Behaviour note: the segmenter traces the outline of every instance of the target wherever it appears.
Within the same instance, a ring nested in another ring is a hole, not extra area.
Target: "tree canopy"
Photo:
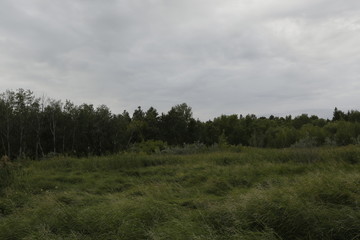
[[[134,144],[151,140],[161,141],[171,146],[181,146],[185,144],[200,143],[207,145],[222,144],[226,141],[229,145],[242,145],[258,147],[283,148],[292,146],[305,147],[328,145],[343,145],[360,143],[360,112],[356,110],[344,112],[335,108],[331,120],[305,114],[298,116],[277,117],[272,115],[268,117],[258,117],[252,114],[244,115],[223,115],[205,122],[193,118],[192,108],[185,103],[175,105],[166,113],[159,114],[154,107],[144,110],[140,106],[131,114],[126,111],[120,114],[115,114],[105,105],[95,107],[91,104],[83,104],[78,106],[66,99],[65,103],[60,100],[40,98],[36,97],[30,90],[19,89],[16,91],[8,90],[0,94],[0,155],[6,155],[12,158],[23,157],[40,158],[50,154],[62,154],[78,156],[111,154],[129,149]]]

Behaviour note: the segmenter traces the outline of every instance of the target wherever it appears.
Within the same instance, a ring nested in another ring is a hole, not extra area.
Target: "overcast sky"
[[[32,90],[38,96],[43,94],[56,99],[69,99],[77,104],[90,103],[95,105],[106,104],[115,114],[127,109],[131,114],[138,105],[146,109],[153,105],[159,112],[166,112],[174,105],[185,102],[192,107],[195,118],[206,120],[225,114],[242,114],[253,113],[260,116],[309,113],[329,118],[335,106],[343,110],[360,109],[360,0],[354,0],[142,0],[0,0],[0,90],[23,88]]]

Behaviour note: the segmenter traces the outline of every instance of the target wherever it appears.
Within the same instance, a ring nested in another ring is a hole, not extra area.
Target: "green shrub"
[[[19,164],[15,164],[9,161],[9,159],[5,156],[0,159],[0,195],[1,195],[5,188],[9,186],[13,183],[14,179],[14,174],[15,176],[16,172],[20,167],[20,165]]]
[[[130,149],[131,152],[140,152],[149,154],[154,153],[159,153],[167,148],[167,143],[159,140],[148,140],[142,142],[133,144]]]
[[[196,142],[192,144],[185,144],[182,146],[178,146],[168,147],[160,152],[163,154],[174,154],[179,155],[194,154],[208,152],[209,150],[206,145],[198,142]]]

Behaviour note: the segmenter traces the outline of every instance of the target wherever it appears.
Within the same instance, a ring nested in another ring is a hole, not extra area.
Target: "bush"
[[[13,179],[13,171],[15,167],[10,161],[10,160],[7,156],[3,156],[0,160],[0,195],[3,190],[4,189],[12,183]]]
[[[290,146],[293,148],[308,148],[315,147],[319,145],[315,138],[311,137],[306,137],[304,138],[303,138],[299,140],[295,143]]]
[[[159,153],[165,149],[167,148],[167,143],[159,140],[147,140],[149,141],[145,141],[138,143],[133,144],[130,149],[131,152],[135,152],[139,153],[141,152],[149,154],[154,153]]]
[[[181,155],[186,154],[193,154],[207,152],[208,150],[208,149],[205,144],[199,143],[200,142],[196,142],[192,144],[185,144],[181,147],[182,146],[169,147],[163,150],[161,153],[170,154],[177,154]]]

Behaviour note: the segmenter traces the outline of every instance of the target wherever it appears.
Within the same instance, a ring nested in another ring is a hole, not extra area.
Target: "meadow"
[[[30,239],[49,240],[76,239],[82,240],[149,239],[218,239],[273,240],[320,239],[353,240],[360,239],[360,147],[356,146],[338,147],[270,149],[241,147],[218,151],[187,154],[161,154],[127,153],[109,156],[84,158],[56,157],[37,161],[23,160],[0,167],[0,240]]]

